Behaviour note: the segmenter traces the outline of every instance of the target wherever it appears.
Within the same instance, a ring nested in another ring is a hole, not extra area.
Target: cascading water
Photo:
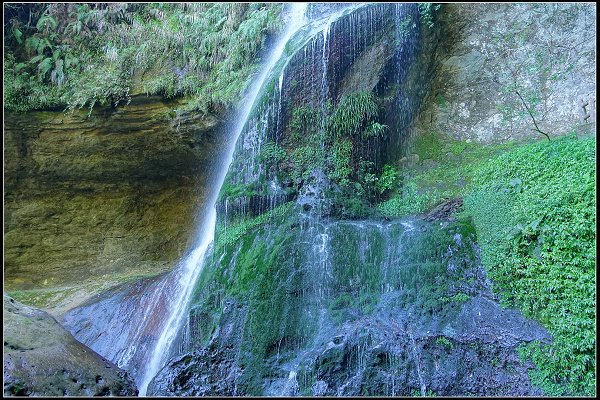
[[[172,300],[170,308],[170,315],[154,348],[152,355],[143,375],[139,389],[140,396],[144,396],[149,383],[158,370],[162,367],[170,351],[173,340],[177,334],[181,325],[182,319],[185,314],[192,290],[202,266],[203,258],[208,248],[213,241],[216,221],[216,212],[213,206],[209,211],[207,216],[204,220],[204,228],[201,233],[199,242],[197,246],[173,273],[174,284],[178,290],[174,291],[176,295]]]
[[[228,154],[219,169],[220,173],[215,183],[212,197],[209,201],[210,206],[206,216],[203,220],[204,228],[201,233],[198,245],[171,275],[177,290],[170,288],[169,293],[176,292],[176,297],[171,300],[170,315],[154,348],[149,362],[143,373],[139,386],[140,396],[144,396],[151,380],[163,365],[170,353],[172,343],[179,330],[188,305],[190,296],[198,276],[202,268],[203,259],[214,238],[216,215],[215,205],[219,191],[225,179],[229,166],[232,161],[235,144],[243,129],[254,106],[259,93],[269,73],[275,64],[281,57],[286,44],[290,38],[304,23],[304,16],[307,3],[295,3],[290,6],[288,23],[285,31],[267,59],[260,74],[255,81],[243,102],[243,106],[236,119],[237,123],[233,128]]]
[[[385,42],[377,33],[394,21],[386,5],[340,5],[322,13],[318,9],[312,18],[305,18],[306,4],[292,4],[287,29],[273,49],[250,89],[232,126],[224,154],[219,160],[203,220],[204,226],[197,248],[189,254],[174,271],[146,288],[139,298],[137,306],[123,312],[116,301],[115,315],[137,314],[126,321],[132,324],[124,340],[118,334],[123,318],[105,324],[113,333],[102,338],[101,351],[93,345],[97,338],[82,341],[136,376],[141,395],[145,395],[150,382],[174,351],[173,344],[183,323],[189,300],[214,234],[216,219],[229,229],[229,220],[234,226],[236,217],[262,213],[284,202],[285,196],[276,178],[267,176],[258,196],[258,204],[252,196],[232,198],[226,196],[217,204],[219,192],[226,179],[228,184],[257,188],[265,174],[264,164],[259,160],[260,147],[268,141],[284,137],[292,109],[304,105],[319,108],[323,117],[327,114],[325,107],[328,102],[336,103],[344,92],[338,84],[344,75],[352,74],[353,62],[360,63],[361,57],[368,59],[367,49],[378,41]],[[339,288],[331,285],[341,277],[333,274],[336,265],[345,265],[345,260],[334,260],[336,247],[331,242],[335,235],[324,227],[318,211],[315,218],[309,217],[305,225],[307,242],[312,250],[298,256],[306,274],[298,281],[302,283],[301,295],[293,305],[286,302],[284,314],[296,312],[307,323],[293,322],[294,329],[288,331],[289,321],[282,320],[277,355],[293,349],[307,348],[292,360],[283,360],[288,377],[284,389],[270,392],[275,395],[296,390],[302,359],[327,338],[333,327],[328,306],[332,293],[338,293]],[[347,291],[360,295],[363,290],[355,285],[363,279],[358,270],[343,278]],[[392,275],[391,263],[384,263],[382,275]],[[345,89],[351,92],[357,90],[356,82],[348,81]],[[290,334],[299,341],[288,341],[284,335]],[[360,307],[369,307],[366,296]],[[374,80],[369,90],[378,90]],[[394,14],[396,22],[402,13]],[[297,78],[302,85],[293,84]],[[185,324],[190,330],[194,324]],[[215,216],[216,203],[219,216]],[[238,257],[239,247],[233,258]],[[401,79],[400,73],[393,78]]]
[[[296,4],[291,7],[291,22],[257,77],[232,127],[226,155],[219,166],[200,244],[168,278],[151,287],[157,293],[177,293],[166,301],[152,297],[142,306],[152,322],[152,308],[159,307],[160,336],[156,340],[142,380],[141,394],[192,396],[227,396],[250,395],[282,396],[305,395],[406,395],[417,389],[426,396],[434,368],[437,375],[439,354],[453,351],[444,347],[444,341],[457,349],[449,361],[464,353],[471,333],[462,329],[482,315],[475,306],[462,307],[459,302],[478,293],[490,294],[477,278],[459,287],[460,277],[477,276],[476,249],[463,244],[464,227],[458,224],[447,231],[417,218],[393,221],[341,220],[318,203],[301,203],[304,188],[311,186],[312,195],[325,192],[328,165],[323,160],[295,192],[289,192],[289,173],[267,165],[261,154],[268,144],[289,154],[301,145],[326,152],[325,121],[340,105],[341,99],[360,91],[369,91],[381,100],[382,122],[389,124],[391,141],[356,141],[358,160],[381,164],[396,158],[386,146],[403,145],[419,102],[419,64],[414,68],[420,38],[417,4],[369,4],[308,7]],[[311,120],[314,139],[309,144],[293,138],[293,113],[308,107],[322,118]],[[217,241],[192,299],[187,322],[183,324],[191,293],[214,234]],[[134,345],[144,342],[145,327],[137,330]],[[178,357],[173,357],[177,334],[183,338]],[[217,195],[225,181],[227,189],[218,202]],[[323,180],[314,176],[320,164]],[[129,362],[139,349],[125,354]]]

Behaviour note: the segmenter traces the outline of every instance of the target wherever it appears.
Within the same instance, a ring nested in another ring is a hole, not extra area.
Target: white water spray
[[[176,293],[169,308],[170,315],[152,352],[150,361],[144,370],[143,377],[139,386],[139,396],[145,396],[150,382],[167,360],[187,309],[194,286],[204,263],[204,257],[209,247],[213,242],[216,223],[216,213],[215,204],[233,158],[236,143],[246,123],[262,87],[270,72],[282,55],[286,44],[295,32],[305,24],[305,13],[308,3],[292,3],[289,12],[289,17],[285,31],[268,57],[259,76],[255,80],[243,102],[243,106],[237,116],[235,125],[232,131],[231,140],[228,144],[228,152],[219,169],[219,174],[216,179],[213,192],[207,204],[211,204],[203,221],[204,227],[200,233],[198,245],[172,273],[173,283],[177,288],[168,288],[171,293]]]
[[[178,332],[190,299],[194,285],[203,266],[203,259],[206,251],[213,241],[216,222],[216,211],[214,206],[208,210],[208,214],[204,220],[205,226],[200,235],[200,240],[198,246],[194,249],[174,272],[176,277],[174,284],[177,285],[176,296],[171,306],[170,315],[157,342],[148,365],[145,370],[144,376],[139,391],[140,396],[145,396],[148,385],[153,378],[163,365],[169,353],[173,342]]]

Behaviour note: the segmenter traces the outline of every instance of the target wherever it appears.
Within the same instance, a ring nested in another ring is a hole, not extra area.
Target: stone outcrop
[[[44,311],[24,305],[4,294],[3,299],[3,316],[4,360],[3,364],[4,396],[136,396],[138,391],[128,373],[120,369],[112,363],[76,340],[52,317]]]
[[[5,256],[4,261],[5,289],[30,303],[44,307],[59,306],[58,313],[95,293],[125,281],[156,275],[172,268],[193,239],[199,206],[203,201],[203,187],[211,184],[213,160],[220,151],[220,121],[216,116],[174,112],[179,102],[166,102],[156,97],[138,96],[128,105],[117,108],[96,108],[90,113],[86,110],[69,113],[54,111],[5,114],[5,187]]]
[[[220,319],[206,345],[194,346],[192,350],[172,359],[158,374],[149,386],[148,394],[163,396],[241,396],[248,395],[281,396],[422,396],[433,394],[445,396],[534,396],[544,394],[531,385],[528,374],[533,365],[518,358],[517,346],[536,340],[547,342],[552,338],[538,323],[525,319],[519,311],[501,308],[493,294],[479,259],[477,246],[470,239],[455,231],[446,247],[428,242],[448,228],[435,228],[425,222],[385,239],[394,244],[378,266],[370,258],[384,255],[373,250],[387,247],[377,243],[373,231],[386,232],[388,228],[358,221],[352,225],[329,225],[324,232],[332,241],[331,251],[315,251],[319,259],[309,259],[307,266],[292,268],[286,276],[281,265],[270,280],[281,280],[283,286],[268,294],[281,302],[261,310],[268,315],[253,315],[253,300],[224,299]],[[252,332],[250,326],[262,317],[275,338],[267,348],[264,359],[254,358],[247,345],[261,332]],[[383,278],[375,286],[391,285],[369,306],[364,307],[366,284],[353,282],[381,272]],[[191,315],[190,326],[202,330],[210,330],[210,300]],[[347,287],[342,277],[345,271],[354,269],[354,260],[357,269]],[[308,328],[304,325],[293,326],[295,320],[314,326],[312,334],[302,339]],[[310,283],[299,278],[312,264],[321,266],[305,273]],[[256,384],[249,385],[258,368],[263,368]],[[292,248],[286,249],[291,258],[299,256],[292,250],[297,241],[289,241]],[[277,320],[278,307],[288,310],[282,320]],[[443,290],[436,292],[427,282],[430,278]],[[354,285],[361,288],[347,296],[347,290]],[[420,248],[415,253],[419,258],[410,257],[412,247]],[[389,276],[383,276],[385,265],[390,265]],[[192,340],[198,342],[201,335],[197,331]],[[313,237],[309,228],[303,240]],[[317,308],[311,310],[310,303],[318,303]],[[443,276],[452,277],[450,282],[443,280]]]
[[[419,131],[441,132],[462,140],[490,143],[529,137],[545,138],[536,128],[530,113],[534,116],[539,129],[552,136],[563,135],[572,131],[583,132],[595,129],[596,35],[596,6],[590,3],[536,4],[529,3],[507,4],[447,4],[442,6],[436,26],[442,33],[436,52],[430,56],[436,64],[433,83],[420,120]]]

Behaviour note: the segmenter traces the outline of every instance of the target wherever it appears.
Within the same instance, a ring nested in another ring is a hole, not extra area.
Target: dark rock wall
[[[422,24],[417,4],[380,4],[374,3],[355,8],[349,7],[337,18],[324,12],[332,12],[328,6],[322,14],[317,14],[312,24],[322,28],[302,31],[291,41],[297,46],[290,46],[292,53],[266,85],[261,98],[238,141],[233,162],[224,186],[252,187],[252,194],[229,196],[224,192],[218,205],[219,218],[260,214],[290,198],[280,195],[282,188],[274,189],[282,182],[274,183],[266,170],[265,163],[260,157],[262,147],[266,142],[285,143],[291,152],[297,144],[292,137],[291,121],[294,111],[300,108],[310,108],[323,115],[332,112],[343,97],[362,91],[372,92],[376,97],[380,110],[379,122],[388,126],[385,137],[374,138],[355,151],[365,159],[374,163],[378,174],[384,163],[407,151],[415,120],[428,89],[431,76],[428,56],[435,42],[436,32]]]

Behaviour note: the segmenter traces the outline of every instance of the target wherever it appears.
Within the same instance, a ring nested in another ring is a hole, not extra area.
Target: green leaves
[[[23,63],[17,63],[14,67],[14,72],[18,74],[20,72],[25,68],[27,67],[27,64]]]
[[[22,35],[23,35],[21,31],[17,28],[16,27],[13,31],[13,34],[15,38],[19,44],[22,44]]]
[[[31,15],[31,27],[19,16],[10,19],[14,39],[10,44],[16,48],[8,50],[22,57],[15,62],[31,65],[20,71],[39,76],[37,80],[21,79],[18,83],[12,79],[6,83],[15,86],[9,90],[24,103],[11,109],[33,109],[60,102],[72,109],[84,104],[117,103],[129,99],[128,87],[144,87],[152,94],[160,94],[168,98],[186,95],[192,96],[188,106],[204,113],[213,107],[234,105],[238,100],[256,66],[256,55],[263,47],[266,34],[279,28],[278,19],[283,4],[259,4],[251,7],[244,3],[195,4],[187,3],[115,3],[96,5],[65,3],[61,4],[41,4],[33,14],[23,12],[19,15]],[[19,95],[18,93],[46,93],[34,99],[29,94]],[[25,43],[25,52],[15,46]],[[105,68],[107,60],[115,66]],[[107,79],[107,70],[111,70],[111,76]],[[46,59],[53,58],[52,66]],[[12,102],[6,102],[10,110]],[[140,77],[141,82],[132,82]]]
[[[362,140],[367,140],[370,138],[377,137],[381,137],[383,136],[385,131],[388,127],[389,126],[373,121],[371,121],[363,132],[361,136]]]
[[[434,25],[433,20],[433,16],[434,12],[439,10],[441,6],[440,4],[424,3],[418,3],[419,12],[420,16],[422,22],[428,26],[429,28],[433,28]]]
[[[382,133],[385,126],[372,121],[369,126],[371,130],[364,131],[366,122],[377,116],[378,108],[374,94],[366,91],[362,91],[343,98],[327,122],[327,128],[328,137],[334,139],[346,136],[355,136],[360,135],[365,139]]]
[[[287,154],[285,150],[274,142],[271,141],[264,144],[261,148],[259,159],[266,164],[267,168],[271,166],[275,166],[286,158]]]
[[[42,60],[38,65],[38,69],[40,77],[44,78],[45,76],[52,67],[52,58],[48,57]]]
[[[340,139],[335,142],[332,148],[332,152],[331,157],[332,169],[329,175],[329,177],[340,184],[340,186],[345,187],[350,184],[350,178],[352,171],[350,164],[353,148],[352,142],[349,139],[345,138],[344,139]]]
[[[398,170],[393,166],[385,164],[387,165],[384,165],[382,174],[378,181],[378,188],[380,193],[383,193],[388,190],[391,190],[396,187],[400,177]]]
[[[465,210],[473,215],[482,252],[482,261],[498,288],[505,303],[522,309],[525,314],[542,322],[554,337],[552,345],[531,344],[523,352],[523,357],[532,359],[539,368],[530,375],[534,384],[541,387],[547,395],[593,395],[595,386],[594,362],[595,340],[595,288],[595,263],[593,259],[596,249],[595,214],[595,164],[587,155],[596,152],[593,138],[580,139],[567,137],[551,142],[540,142],[521,147],[491,160],[480,168],[473,179],[474,188],[465,199]],[[497,192],[496,187],[511,188],[503,192]]]
[[[55,18],[49,15],[50,14],[46,14],[41,17],[40,18],[36,24],[36,28],[38,31],[49,30],[55,30],[58,24]]]
[[[334,206],[341,210],[343,217],[351,217],[364,216],[369,207],[368,203],[380,194],[377,186],[379,171],[379,166],[368,160],[368,146],[371,141],[382,137],[388,127],[376,121],[378,106],[374,93],[361,91],[342,98],[334,108],[329,102],[320,109],[307,106],[301,106],[293,109],[289,127],[289,133],[284,140],[283,146],[287,149],[288,161],[280,163],[280,170],[285,176],[280,176],[281,180],[291,178],[294,183],[296,192],[308,180],[316,169],[323,169],[332,184]],[[396,176],[388,169],[386,177],[390,186]]]

